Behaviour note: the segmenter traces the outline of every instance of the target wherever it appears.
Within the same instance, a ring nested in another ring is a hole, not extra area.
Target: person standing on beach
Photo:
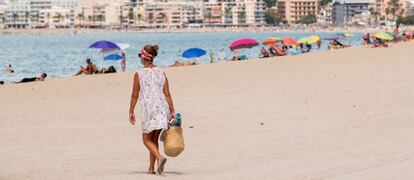
[[[218,54],[218,61],[226,61],[227,60],[226,53],[225,55],[224,49],[221,49]]]
[[[210,63],[213,64],[214,62],[214,53],[211,49],[210,54]]]
[[[126,64],[126,57],[125,52],[122,52],[121,68],[122,72],[125,72]]]
[[[167,159],[160,154],[158,146],[158,141],[161,131],[168,128],[168,123],[171,119],[175,119],[175,112],[171,95],[169,89],[169,84],[166,75],[161,69],[156,67],[153,63],[154,58],[158,55],[158,46],[146,45],[141,50],[139,54],[138,54],[144,67],[145,68],[139,70],[134,74],[133,89],[130,103],[129,116],[129,120],[132,125],[135,125],[136,120],[134,110],[137,102],[139,99],[139,107],[141,115],[142,131],[143,142],[150,152],[150,162],[148,172],[148,174],[155,174],[154,167],[156,160],[158,167],[156,173],[162,175],[164,170],[164,166],[167,160]]]

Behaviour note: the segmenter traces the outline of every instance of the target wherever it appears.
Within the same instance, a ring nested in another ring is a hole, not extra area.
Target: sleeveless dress
[[[170,113],[169,106],[166,100],[163,90],[166,79],[164,72],[160,69],[155,67],[153,68],[145,68],[138,70],[139,81],[140,85],[139,96],[139,110],[141,113],[142,133],[149,133],[154,130],[164,129],[168,129],[168,117]]]

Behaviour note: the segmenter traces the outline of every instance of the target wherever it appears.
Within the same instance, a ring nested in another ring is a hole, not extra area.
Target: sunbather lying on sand
[[[174,64],[169,67],[173,67],[188,66],[196,65],[200,64],[199,60],[195,60],[197,59],[190,61],[175,61],[175,64]]]

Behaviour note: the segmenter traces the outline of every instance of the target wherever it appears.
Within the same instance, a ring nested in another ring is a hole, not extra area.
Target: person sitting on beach
[[[269,52],[263,47],[261,47],[260,52],[260,57],[262,58],[266,58],[271,56],[268,54],[272,53],[269,51]]]
[[[375,47],[373,48],[378,47],[388,47],[388,43],[387,45],[382,39],[376,38],[375,39],[372,47]]]
[[[317,48],[318,49],[322,48],[321,47],[321,40],[319,40],[316,42]]]
[[[9,64],[8,67],[7,66],[5,70],[4,70],[6,74],[10,74],[15,72],[14,71],[11,64]]]
[[[24,78],[20,81],[16,83],[24,83],[31,82],[40,81],[44,81],[47,76],[47,74],[45,73],[43,73],[38,77]]]
[[[363,38],[364,44],[369,45],[371,44],[370,35],[368,32],[367,34],[363,36]]]
[[[153,62],[158,53],[158,46],[147,45],[141,49],[140,54],[141,61],[144,66],[145,67],[139,70],[134,74],[133,87],[130,103],[129,114],[129,120],[132,125],[135,125],[136,121],[134,110],[137,103],[139,100],[139,106],[141,114],[142,139],[144,144],[149,151],[150,159],[148,174],[155,174],[162,175],[164,171],[164,166],[168,159],[160,155],[158,141],[161,131],[168,129],[168,122],[173,119],[175,119],[175,112],[172,98],[170,93],[168,80],[166,74],[159,68],[154,65]],[[157,162],[158,167],[155,172],[155,162]]]
[[[90,75],[95,73],[93,65],[94,65],[91,61],[91,59],[87,58],[86,61],[86,67],[82,67],[81,65],[80,70],[73,76],[77,76],[83,74]]]

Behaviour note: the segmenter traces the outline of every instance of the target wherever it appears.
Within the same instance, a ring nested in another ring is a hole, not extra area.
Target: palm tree
[[[403,8],[402,10],[400,6],[401,5],[399,0],[391,0],[387,3],[388,7],[385,9],[385,13],[388,14],[386,15],[391,14],[393,19],[396,17],[394,16],[402,16],[404,12]]]
[[[228,22],[232,21],[232,11],[231,7],[226,7],[225,10],[225,23],[230,23]]]
[[[160,26],[164,26],[165,23],[167,19],[165,18],[167,17],[165,13],[159,13],[159,16],[162,21],[162,25]]]
[[[56,14],[58,21],[59,24],[60,22],[60,21],[63,17],[61,13],[57,13],[57,16]]]
[[[50,14],[49,11],[46,15],[47,19],[47,28],[49,28],[49,24]]]
[[[153,22],[154,17],[153,13],[149,13],[148,16],[148,18],[147,18],[150,25],[150,28]]]
[[[132,11],[131,10],[128,14],[128,28],[130,25],[131,24],[133,23],[134,15]]]
[[[194,9],[192,9],[192,18],[194,22],[195,24],[196,22],[196,10]]]
[[[69,14],[65,14],[66,24],[66,25],[69,29]]]
[[[16,21],[19,16],[18,15],[16,12],[13,12],[12,16],[13,20],[13,24],[15,28],[16,26]]]
[[[139,12],[137,15],[138,24],[140,24],[142,19],[142,16]]]
[[[79,27],[81,28],[82,21],[84,17],[84,14],[83,13],[79,13],[77,16],[77,17],[79,20]]]
[[[102,26],[102,22],[105,21],[105,16],[103,14],[99,14],[97,17],[97,19],[100,23]]]
[[[205,16],[207,20],[208,23],[211,24],[212,13],[211,12],[207,12],[206,16]]]

